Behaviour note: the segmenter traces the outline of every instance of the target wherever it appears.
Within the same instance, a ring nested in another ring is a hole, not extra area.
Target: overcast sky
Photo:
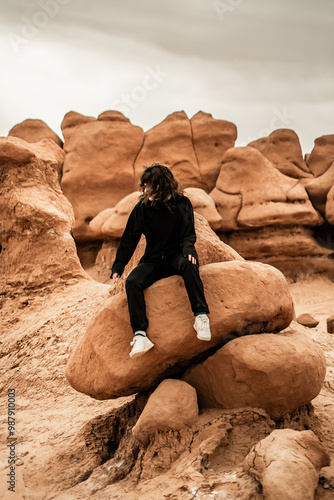
[[[7,135],[11,127],[27,118],[41,118],[62,138],[60,125],[64,115],[71,110],[94,117],[109,109],[117,109],[125,113],[132,122],[148,130],[174,111],[184,110],[190,117],[199,110],[211,113],[213,117],[234,122],[238,129],[237,145],[245,145],[253,139],[267,135],[276,128],[292,128],[298,133],[304,153],[310,152],[315,138],[325,134],[334,134],[334,0],[9,0],[0,0],[1,54],[1,79],[0,135]]]

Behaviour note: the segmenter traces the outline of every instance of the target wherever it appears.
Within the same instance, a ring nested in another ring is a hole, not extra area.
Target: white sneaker
[[[194,329],[196,330],[197,334],[197,338],[200,340],[206,341],[210,341],[211,339],[211,333],[209,323],[209,319],[207,315],[205,314],[200,314],[195,317]]]
[[[130,344],[133,347],[130,353],[130,358],[134,358],[138,357],[142,355],[152,348],[154,345],[147,337],[143,335],[135,335],[133,339]]]

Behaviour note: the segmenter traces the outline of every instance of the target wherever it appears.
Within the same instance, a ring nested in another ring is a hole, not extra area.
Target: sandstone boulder
[[[226,234],[220,234],[220,238],[228,245],[234,249],[244,258],[258,261],[272,265],[277,268],[287,277],[294,279],[301,275],[324,274],[331,279],[334,278],[334,263],[331,250],[320,245],[313,235],[313,231],[309,228],[301,226],[266,226],[261,228],[248,229],[230,232]]]
[[[132,431],[133,437],[143,444],[147,443],[149,436],[153,434],[157,431],[180,430],[190,426],[198,415],[197,395],[195,389],[188,384],[180,380],[164,379],[149,398],[145,407]]]
[[[305,184],[305,188],[314,207],[325,217],[326,208],[327,196],[329,192],[334,184],[334,160],[329,168],[321,175],[314,178],[310,181]]]
[[[273,432],[254,446],[244,461],[244,469],[262,484],[265,500],[313,500],[315,491],[319,480],[319,472],[321,468],[330,464],[330,457],[319,440],[313,432],[309,430],[299,432],[291,429],[280,429]]]
[[[267,137],[256,140],[250,143],[248,146],[255,148],[259,151],[283,174],[293,178],[302,178],[313,177],[303,158],[302,151],[298,136],[293,130],[287,129],[279,129],[274,131]]]
[[[45,139],[37,143],[30,143],[14,137],[0,138],[0,173],[2,181],[0,201],[1,221],[1,246],[0,281],[7,293],[20,293],[21,288],[30,289],[37,289],[47,285],[54,286],[58,283],[64,283],[74,278],[88,278],[80,265],[71,231],[74,221],[72,207],[61,191],[58,180],[59,165],[63,162],[65,154],[51,139]]]
[[[328,255],[332,252],[319,245],[313,235],[311,229],[299,226],[286,227],[274,226],[265,226],[265,227],[232,232],[226,235],[220,235],[224,242],[233,248],[246,259],[257,260],[268,258],[274,259],[281,256],[285,259],[292,256],[296,262],[297,257],[304,260],[310,257],[324,255]]]
[[[334,185],[333,185],[327,195],[327,200],[325,210],[325,216],[328,222],[332,225],[334,225]]]
[[[72,112],[65,115],[62,125],[63,134],[65,140],[64,149],[67,153],[63,169],[62,190],[73,206],[75,217],[74,237],[79,241],[92,240],[97,237],[89,226],[89,222],[104,209],[114,207],[122,198],[133,192],[135,159],[142,145],[144,134],[141,128],[133,125],[120,112],[112,111],[100,115],[98,119],[81,115]]]
[[[317,326],[319,323],[319,321],[317,320],[311,315],[307,313],[306,313],[299,315],[297,318],[297,322],[300,324],[309,328],[313,328]]]
[[[271,334],[253,335],[237,338],[229,342],[212,356],[202,363],[189,369],[183,379],[197,390],[199,407],[238,408],[246,406],[264,408],[272,418],[277,419],[307,403],[317,396],[321,389],[326,374],[326,363],[324,355],[320,347],[311,340],[300,334],[286,335],[276,335]]]
[[[307,164],[310,170],[314,175],[316,177],[320,176],[326,172],[334,160],[334,134],[330,135],[324,135],[314,140],[315,144],[313,149],[307,159]]]
[[[39,142],[44,139],[50,139],[54,141],[58,146],[62,148],[63,144],[62,140],[58,136],[44,121],[37,119],[27,119],[22,122],[16,125],[9,131],[8,136],[16,137],[24,140],[28,142],[33,143]]]
[[[237,221],[238,213],[240,212],[242,204],[242,194],[230,194],[222,191],[216,188],[215,188],[210,192],[210,196],[213,200],[216,206],[216,208],[222,220],[220,228],[221,232],[227,231],[227,232],[240,229]]]
[[[333,334],[334,332],[334,315],[332,315],[326,320],[327,328],[327,332]]]
[[[1,137],[0,160],[1,164],[15,164],[19,166],[20,163],[25,164],[31,161],[37,162],[39,160],[45,165],[57,173],[59,177],[64,161],[66,155],[63,150],[50,139],[44,139],[36,143],[28,143],[27,141],[13,137]],[[56,181],[56,185],[58,185],[58,181]]]
[[[173,113],[165,118],[162,122],[146,132],[145,133],[143,146],[139,153],[135,163],[135,183],[133,186],[134,191],[138,189],[138,182],[144,167],[156,162],[166,164],[172,171],[177,180],[181,182],[183,188],[190,187],[196,187],[203,188],[203,184],[196,156],[194,151],[190,121],[185,112],[183,111]]]
[[[222,158],[227,149],[234,147],[237,136],[237,128],[233,123],[222,120],[214,119],[211,114],[200,111],[192,117],[190,121],[192,132],[194,149],[198,161],[202,183],[202,188],[207,192],[211,191],[214,187],[219,173]]]
[[[155,345],[144,357],[132,359],[129,357],[130,345],[133,335],[129,321],[126,295],[123,292],[111,297],[98,312],[70,357],[66,371],[66,375],[72,387],[97,399],[105,399],[128,395],[150,388],[165,378],[167,374],[177,373],[204,352],[221,344],[230,332],[257,333],[265,331],[280,331],[289,325],[293,316],[293,304],[286,280],[282,274],[274,268],[258,263],[251,263],[240,261],[230,262],[209,264],[200,268],[209,307],[212,338],[211,342],[202,342],[197,339],[193,327],[194,319],[182,277],[174,276],[160,280],[145,290],[147,312],[150,323],[147,334]]]
[[[96,118],[88,116],[83,115],[73,111],[69,111],[64,117],[61,126],[62,130],[66,130],[66,136],[69,141],[72,132],[76,132],[75,127],[86,124],[95,122]],[[120,113],[114,112],[119,115],[119,119],[121,120],[123,115]]]
[[[208,222],[211,228],[215,231],[219,230],[222,223],[222,219],[218,212],[216,208],[215,203],[211,197],[202,189],[198,188],[186,188],[185,193],[190,200],[192,204],[194,210],[205,218]]]
[[[107,237],[120,238],[122,235],[126,226],[127,221],[131,212],[138,201],[140,193],[141,192],[137,191],[126,196],[113,208],[106,209],[99,213],[89,224],[90,228],[94,231],[98,238],[103,239]]]
[[[251,147],[230,148],[224,155],[220,172],[216,184],[217,189],[229,195],[242,195],[242,206],[236,217],[237,225],[241,228],[258,227],[272,225],[317,225],[322,220],[313,207],[304,188],[299,181],[282,174],[258,151]]]

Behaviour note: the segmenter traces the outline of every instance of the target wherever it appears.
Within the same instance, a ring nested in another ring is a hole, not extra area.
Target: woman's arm
[[[183,255],[187,257],[191,261],[194,263],[198,262],[198,256],[195,248],[196,236],[194,224],[194,214],[192,205],[188,197],[184,197],[184,200],[180,207],[182,217],[181,238],[181,242],[180,240]]]
[[[120,277],[123,273],[125,267],[128,263],[132,256],[136,248],[141,236],[142,232],[143,232],[141,216],[140,215],[139,204],[137,204],[131,212],[129,217],[124,231],[119,243],[118,248],[116,253],[116,257],[112,267],[111,274],[111,278],[115,273]]]

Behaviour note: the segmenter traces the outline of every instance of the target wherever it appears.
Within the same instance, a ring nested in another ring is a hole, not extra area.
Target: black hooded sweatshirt
[[[111,276],[115,273],[122,275],[125,267],[131,258],[134,252],[142,234],[146,236],[146,247],[145,252],[139,263],[145,262],[160,263],[169,261],[175,253],[181,253],[185,256],[189,254],[195,257],[198,265],[198,256],[194,246],[196,239],[193,208],[189,198],[178,194],[175,198],[168,201],[171,211],[163,204],[159,201],[153,202],[149,201],[145,204],[140,201],[136,204],[130,215],[124,232],[120,240],[115,259],[112,269]]]

